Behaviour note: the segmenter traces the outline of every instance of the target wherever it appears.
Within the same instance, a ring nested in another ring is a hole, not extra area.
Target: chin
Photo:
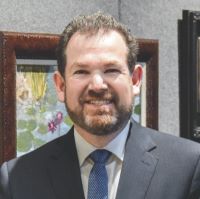
[[[86,116],[85,119],[85,123],[92,128],[94,127],[98,128],[96,127],[102,128],[108,126],[112,126],[116,124],[117,122],[117,117],[108,115],[97,115],[95,116]]]

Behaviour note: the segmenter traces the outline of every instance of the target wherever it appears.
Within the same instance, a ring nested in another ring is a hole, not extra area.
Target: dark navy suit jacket
[[[116,198],[117,199],[197,199],[200,191],[200,145],[196,143],[152,130],[141,126],[132,121],[125,149],[125,155]],[[3,164],[0,171],[0,199],[84,199],[84,195],[83,190],[80,171],[74,137],[72,128],[67,134],[26,155]]]

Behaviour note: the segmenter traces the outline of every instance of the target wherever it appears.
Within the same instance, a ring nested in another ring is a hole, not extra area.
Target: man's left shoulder
[[[195,154],[199,156],[200,154],[200,143],[198,143],[194,141],[173,135],[149,128],[141,126],[141,125],[134,122],[133,121],[132,131],[136,131],[132,133],[134,138],[135,134],[139,135],[140,139],[142,136],[142,140],[144,140],[145,139],[150,141],[150,140],[155,144],[156,148],[160,151],[164,151],[165,153],[168,151],[174,153],[185,153],[185,155],[189,154],[187,155]]]
[[[168,168],[169,169],[169,173],[173,173],[176,175],[177,181],[183,183],[183,182],[185,178],[187,182],[190,182],[190,188],[189,195],[188,199],[200,199],[200,144],[191,140],[179,137],[165,133],[154,130],[148,129],[145,130],[149,134],[156,144],[157,146],[155,151],[157,150],[156,154],[159,156],[159,168],[164,168],[165,172]],[[176,182],[176,180],[173,181]]]
[[[183,154],[184,153],[189,155],[194,154],[200,156],[200,143],[184,138],[173,135],[166,133],[161,132],[156,130],[146,128],[146,129],[148,132],[148,133],[152,138],[159,148],[163,147],[162,148],[166,151],[166,150],[175,151],[173,150],[178,151]]]

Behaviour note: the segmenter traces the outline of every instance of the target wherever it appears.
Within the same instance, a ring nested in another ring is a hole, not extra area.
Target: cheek
[[[79,81],[77,81],[69,80],[67,84],[66,85],[66,99],[68,103],[68,104],[72,104],[73,106],[73,104],[77,105],[79,103],[79,99],[81,94],[83,90],[83,84]]]
[[[121,103],[128,104],[132,103],[133,97],[134,97],[133,92],[132,85],[128,84],[127,85],[124,81],[124,84],[122,84],[116,85],[115,89],[117,92],[120,99]]]

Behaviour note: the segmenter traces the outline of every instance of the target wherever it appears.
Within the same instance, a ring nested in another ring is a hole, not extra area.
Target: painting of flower
[[[66,113],[64,104],[58,101],[56,95],[52,78],[53,73],[56,69],[56,66],[50,65],[17,65],[16,90],[16,96],[17,106],[16,110],[17,118],[17,156],[20,156],[26,153],[35,149],[57,137],[62,135],[66,133],[72,124],[72,123],[67,113]]]

